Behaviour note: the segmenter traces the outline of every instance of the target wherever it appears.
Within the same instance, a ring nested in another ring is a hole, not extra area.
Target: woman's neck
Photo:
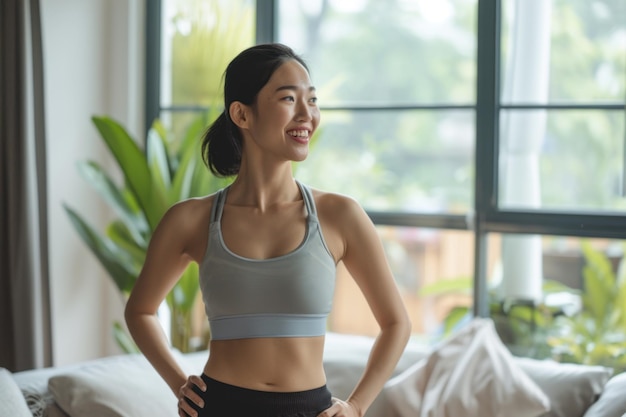
[[[227,203],[232,205],[254,207],[262,211],[277,204],[288,203],[300,200],[302,197],[298,186],[294,178],[290,169],[287,173],[282,173],[279,175],[251,175],[241,171],[230,187],[228,192]]]

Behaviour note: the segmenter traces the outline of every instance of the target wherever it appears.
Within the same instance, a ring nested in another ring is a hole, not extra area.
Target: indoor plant
[[[79,162],[79,172],[99,193],[117,214],[117,218],[108,225],[104,234],[99,233],[85,221],[81,215],[67,205],[64,207],[78,233],[108,273],[125,298],[129,295],[143,264],[149,240],[160,219],[171,205],[184,199],[206,195],[226,185],[228,180],[217,178],[204,166],[201,156],[199,139],[203,131],[215,115],[208,112],[195,119],[181,138],[171,138],[160,121],[156,120],[148,133],[145,150],[141,148],[122,125],[108,117],[94,116],[92,120],[123,174],[123,184],[117,185],[102,167],[92,161]],[[166,301],[171,313],[171,344],[182,351],[189,351],[191,313],[198,293],[198,266],[192,262],[167,296]],[[132,351],[136,349],[120,323],[114,323],[115,338],[125,351]]]
[[[623,254],[616,267],[605,253],[596,249],[587,241],[583,241],[581,246],[584,263],[582,271],[584,290],[580,291],[555,281],[544,280],[542,302],[509,306],[506,301],[498,297],[496,287],[489,290],[489,312],[503,341],[515,354],[540,358],[550,358],[560,361],[613,367],[616,372],[626,371],[626,259]],[[461,278],[456,280],[444,281],[425,287],[421,291],[421,296],[434,296],[457,292],[470,292],[473,284],[471,278]],[[471,307],[459,306],[452,308],[444,320],[442,335],[447,336],[472,315]],[[580,299],[580,305],[575,308],[565,308],[550,301],[550,295],[572,295]],[[626,244],[622,244],[622,254],[626,252]]]

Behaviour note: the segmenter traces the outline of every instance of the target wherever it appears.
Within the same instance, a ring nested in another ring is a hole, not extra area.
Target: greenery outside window
[[[148,36],[148,51],[160,48],[159,70],[148,64],[148,80],[155,84],[155,72],[161,94],[147,103],[149,121],[157,115],[172,129],[180,129],[196,114],[214,105],[217,87],[206,84],[220,79],[226,61],[249,44],[273,40],[289,44],[309,62],[320,100],[322,128],[308,160],[298,165],[296,176],[315,187],[350,194],[363,204],[380,232],[406,302],[414,316],[415,332],[432,335],[440,331],[447,314],[457,307],[472,308],[475,315],[490,315],[491,285],[500,279],[502,300],[536,306],[543,302],[545,281],[557,281],[585,294],[585,283],[573,287],[566,269],[554,266],[556,247],[571,238],[580,244],[568,245],[563,252],[583,260],[584,239],[598,239],[593,246],[613,257],[623,258],[621,240],[626,239],[626,146],[626,4],[621,0],[563,0],[541,1],[513,0],[398,0],[383,2],[372,0],[268,0],[227,2],[216,0],[163,0],[147,5],[163,15],[157,36]],[[184,14],[195,7],[221,12],[226,29],[243,35],[236,43],[230,35],[211,38],[225,40],[212,46],[200,35],[194,42],[184,34],[200,33],[212,19],[201,13]],[[336,314],[330,324],[342,332],[369,333],[366,323],[351,328]],[[431,284],[437,283],[459,295],[442,302]],[[363,301],[346,297],[335,305],[357,305]],[[243,7],[236,19],[229,8]],[[424,318],[431,311],[437,302],[437,314]]]

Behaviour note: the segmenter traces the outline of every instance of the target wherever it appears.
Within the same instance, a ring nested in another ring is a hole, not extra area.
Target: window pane
[[[623,101],[626,96],[626,2],[622,0],[559,0],[547,1],[503,0],[502,5],[503,14],[502,25],[502,103],[590,102]]]
[[[311,68],[314,81],[323,92],[324,105],[404,103],[471,103],[475,101],[476,0],[441,0],[437,1],[417,0],[387,1],[347,0],[312,1],[279,0],[278,40],[291,46],[304,56]]]
[[[462,306],[468,309],[472,307],[473,239],[472,233],[464,231],[448,231],[402,227],[378,226],[378,231],[397,283],[413,324],[413,333],[433,336],[441,332],[442,321],[449,313],[452,306]],[[369,335],[377,335],[379,328],[362,294],[342,264],[337,279],[333,311],[329,319],[330,330],[338,332]]]
[[[623,193],[624,181],[624,140],[626,136],[623,111],[573,111],[516,110],[502,112],[499,167],[500,173],[500,187],[499,206],[505,208],[576,210],[626,210],[626,199]]]
[[[221,104],[221,77],[229,61],[242,50],[254,44],[255,28],[255,0],[163,0],[162,8],[163,12],[161,66],[161,107],[176,105],[196,106],[200,105],[205,106],[214,104],[218,100]]]
[[[307,160],[297,165],[296,176],[304,182],[318,188],[348,194],[354,197],[368,209],[417,212],[465,213],[472,205],[473,193],[474,111],[406,111],[324,111],[318,136],[313,143]]]
[[[623,254],[626,242],[606,239],[588,239],[573,237],[502,234],[491,234],[489,238],[489,250],[492,257],[489,282],[489,296],[491,316],[503,341],[515,354],[540,358],[552,358],[558,361],[611,366],[620,371],[626,370],[626,280],[619,278],[619,270],[625,267]]]

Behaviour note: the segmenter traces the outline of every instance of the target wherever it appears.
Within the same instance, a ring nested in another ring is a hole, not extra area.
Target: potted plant
[[[612,367],[617,372],[626,371],[626,257],[622,256],[615,269],[611,258],[604,253],[593,248],[589,242],[582,241],[584,291],[580,291],[556,281],[545,280],[543,286],[544,300],[537,304],[532,303],[514,305],[498,298],[496,288],[489,290],[489,304],[490,314],[503,341],[514,354],[539,358],[551,358],[559,361]],[[421,290],[422,296],[436,296],[452,292],[470,292],[473,284],[468,277],[448,282],[436,283]],[[443,323],[443,336],[449,335],[473,314],[470,307],[458,306],[451,309]],[[580,305],[573,308],[554,303],[550,298],[554,295],[573,296],[580,299]],[[626,245],[621,254],[626,253]]]
[[[93,161],[81,161],[78,166],[80,173],[98,192],[118,216],[106,228],[105,233],[100,233],[87,223],[80,214],[65,203],[64,207],[73,225],[85,243],[100,262],[126,300],[135,283],[144,261],[148,244],[153,232],[167,209],[175,203],[185,199],[206,195],[226,185],[228,180],[214,177],[204,165],[201,156],[199,139],[203,131],[216,114],[209,113],[202,115],[194,120],[181,138],[172,138],[159,120],[155,121],[147,136],[146,146],[143,150],[120,123],[106,116],[94,116],[92,120],[105,144],[114,157],[123,175],[124,183],[117,185],[103,168]],[[186,269],[166,299],[171,315],[171,345],[184,352],[189,351],[191,313],[198,294],[198,267],[194,262]],[[119,322],[114,324],[114,335],[119,345],[126,351],[136,351],[136,347]]]
[[[584,292],[582,294],[582,308],[578,313],[570,315],[561,315],[556,317],[547,340],[555,358],[561,361],[613,367],[618,372],[626,371],[626,257],[623,255],[626,251],[626,244],[623,244],[622,257],[615,269],[610,258],[604,253],[596,250],[587,242],[583,242],[582,249],[585,260],[583,271]]]

